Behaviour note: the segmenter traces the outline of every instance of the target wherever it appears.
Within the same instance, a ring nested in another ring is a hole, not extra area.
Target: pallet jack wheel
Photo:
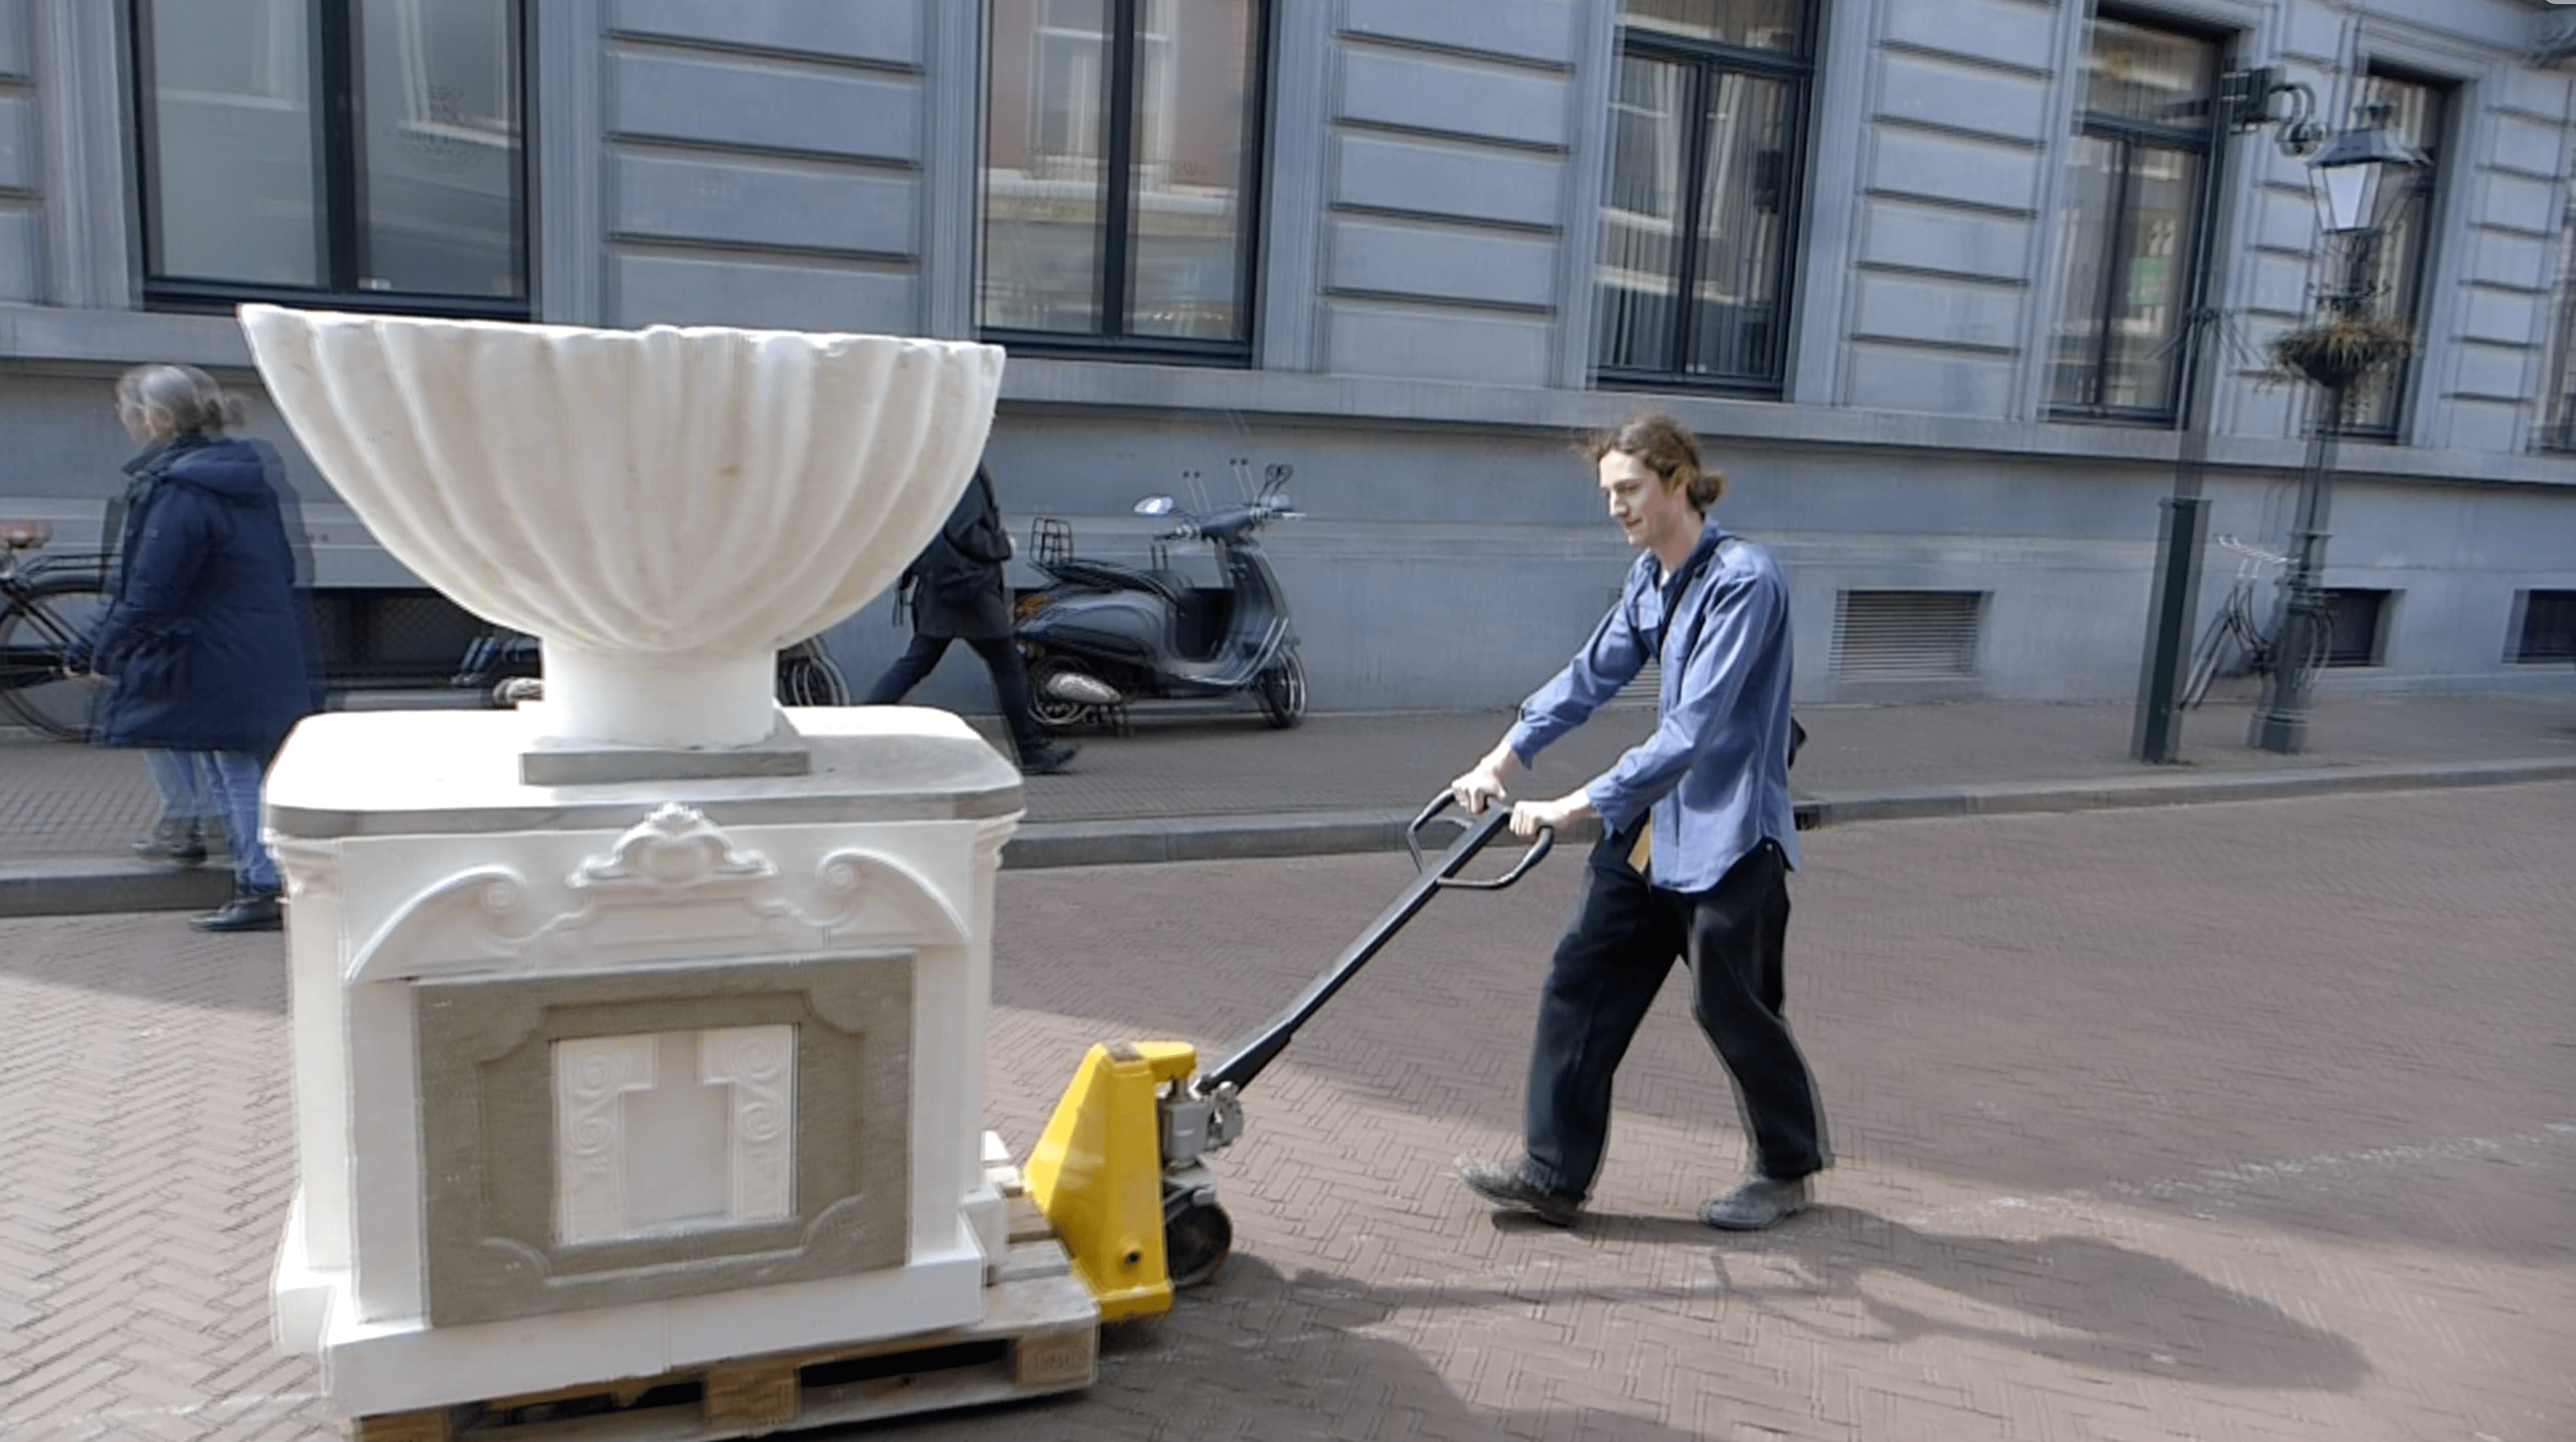
[[[1234,1234],[1230,1219],[1221,1207],[1212,1202],[1189,1202],[1165,1219],[1166,1266],[1171,1283],[1176,1289],[1193,1288],[1213,1280],[1229,1255]]]

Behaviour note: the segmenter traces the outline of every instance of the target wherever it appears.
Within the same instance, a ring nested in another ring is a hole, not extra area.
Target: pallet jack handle
[[[1416,866],[1416,877],[1357,939],[1283,1009],[1227,1055],[1222,1062],[1192,1080],[1190,1090],[1201,1097],[1241,1091],[1288,1045],[1297,1031],[1441,889],[1502,890],[1520,879],[1546,855],[1553,843],[1553,831],[1542,830],[1507,873],[1492,879],[1464,879],[1458,874],[1510,821],[1510,806],[1499,798],[1482,815],[1466,820],[1464,829],[1437,858],[1425,856],[1420,833],[1454,801],[1445,789],[1407,825],[1403,838]]]

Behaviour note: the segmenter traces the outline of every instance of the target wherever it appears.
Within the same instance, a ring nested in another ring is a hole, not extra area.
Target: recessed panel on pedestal
[[[648,968],[544,977],[420,982],[416,1006],[427,1233],[426,1286],[429,1321],[445,1326],[621,1305],[897,1268],[906,1262],[914,957],[907,951],[762,963]]]

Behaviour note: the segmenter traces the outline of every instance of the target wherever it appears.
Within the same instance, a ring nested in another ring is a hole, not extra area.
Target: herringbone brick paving
[[[1732,1104],[1674,989],[1645,1028],[1622,1076],[1620,1123],[1591,1216],[1570,1234],[1487,1216],[1448,1176],[1454,1157],[1511,1147],[1534,987],[1571,890],[1575,856],[1554,859],[1516,892],[1438,898],[1247,1093],[1248,1136],[1217,1162],[1239,1243],[1224,1275],[1161,1321],[1110,1330],[1099,1385],[1071,1399],[873,1429],[891,1438],[1683,1438],[2565,1442],[2576,1437],[2576,1061],[2566,838],[2576,832],[2576,785],[1857,827],[1810,834],[1792,931],[1791,1006],[1824,1087],[1839,1156],[1816,1211],[1770,1234],[1721,1238],[1688,1219],[1739,1165]],[[312,1366],[268,1350],[266,1282],[292,1181],[282,967],[274,938],[200,939],[169,917],[0,922],[0,1438],[329,1438]],[[1367,857],[1005,874],[1000,892],[990,1124],[1024,1148],[1088,1043],[1140,1035],[1223,1043],[1279,1006],[1403,884],[1401,858]]]

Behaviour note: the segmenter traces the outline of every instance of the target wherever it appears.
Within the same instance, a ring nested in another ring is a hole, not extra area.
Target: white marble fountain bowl
[[[968,481],[985,445],[1004,361],[999,347],[885,336],[663,327],[635,331],[335,313],[247,304],[239,317],[268,390],[309,455],[391,555],[474,613],[541,638],[547,682],[538,733],[550,743],[677,748],[748,747],[772,736],[774,651],[842,619],[889,586],[940,525]]]

